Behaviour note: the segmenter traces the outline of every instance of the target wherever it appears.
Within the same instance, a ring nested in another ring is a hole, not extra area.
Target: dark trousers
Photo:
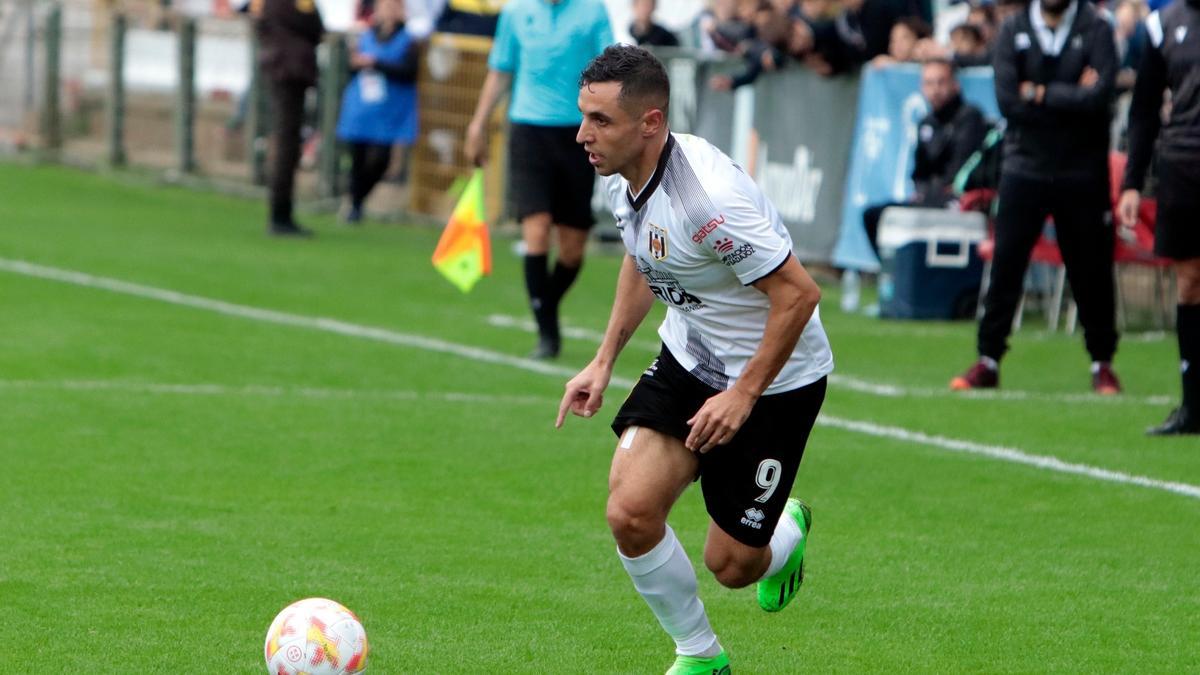
[[[293,199],[295,175],[301,153],[301,132],[304,115],[305,94],[308,86],[302,82],[269,80],[272,107],[274,156],[269,185],[270,219],[272,224],[289,224],[293,222]]]
[[[349,147],[351,156],[350,189],[351,205],[360,209],[369,194],[385,175],[390,164],[392,148],[390,144],[380,144],[360,142],[352,142]]]
[[[1115,353],[1118,339],[1115,324],[1113,261],[1114,240],[1107,175],[1101,175],[1091,179],[1034,179],[1006,173],[1001,179],[995,229],[995,249],[984,313],[978,332],[978,353],[999,360],[1005,353],[1014,315],[1023,293],[1024,279],[1033,247],[1041,234],[1047,216],[1053,217],[1058,243],[1084,331],[1086,349],[1094,361],[1109,361]]]
[[[877,242],[879,225],[883,211],[890,207],[895,207],[914,206],[909,202],[888,202],[870,206],[863,211],[863,219],[864,229],[866,233],[870,244],[877,257],[879,256],[879,250]]]

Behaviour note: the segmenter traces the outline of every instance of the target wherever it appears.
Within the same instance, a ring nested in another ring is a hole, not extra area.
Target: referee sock
[[[550,295],[556,304],[560,303],[567,291],[573,284],[577,277],[581,269],[581,265],[573,267],[566,266],[560,261],[556,261],[555,265],[550,277],[549,288]]]
[[[1181,364],[1182,392],[1182,404],[1194,413],[1200,410],[1200,303],[1189,305],[1177,305],[1177,335]]]
[[[697,578],[693,567],[671,527],[667,525],[663,539],[649,553],[633,558],[627,557],[618,550],[618,554],[636,589],[643,597],[664,629],[676,641],[676,654],[705,657],[714,656],[720,652],[720,647],[697,593]]]
[[[550,296],[550,283],[547,265],[548,258],[546,254],[527,254],[524,258],[524,268],[527,291],[530,299],[530,305],[536,320],[540,336],[558,340],[557,314],[555,310],[555,303]]]

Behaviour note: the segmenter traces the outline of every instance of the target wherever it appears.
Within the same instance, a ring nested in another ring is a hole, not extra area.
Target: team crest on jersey
[[[667,231],[657,226],[652,223],[648,223],[648,247],[650,255],[656,260],[660,261],[664,259],[668,256],[667,241]]]

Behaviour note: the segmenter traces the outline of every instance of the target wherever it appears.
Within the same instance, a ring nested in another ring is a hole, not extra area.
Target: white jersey
[[[628,182],[617,173],[605,179],[607,194],[628,254],[633,257],[655,296],[670,308],[658,333],[674,358],[702,382],[716,389],[726,390],[735,382],[761,344],[769,310],[768,296],[750,285],[778,269],[791,255],[792,241],[777,212],[752,179],[719,150],[698,136],[670,134],[653,176],[636,198],[630,193]],[[764,393],[771,394],[793,390],[817,381],[833,370],[832,353],[817,310],[813,314],[784,367]]]

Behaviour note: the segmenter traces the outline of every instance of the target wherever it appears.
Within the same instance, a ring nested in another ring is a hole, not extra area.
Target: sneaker
[[[1146,434],[1153,436],[1159,436],[1193,434],[1200,434],[1200,415],[1193,413],[1189,407],[1181,406],[1171,412],[1165,421],[1160,425],[1146,429]]]
[[[726,651],[723,649],[717,656],[705,658],[701,657],[679,655],[669,670],[666,675],[731,675],[730,662]]]
[[[340,214],[340,219],[343,224],[352,225],[356,225],[361,224],[363,217],[363,211],[361,206],[355,206],[351,205],[344,208]]]
[[[811,509],[798,499],[789,498],[785,507],[783,516],[795,519],[802,532],[801,538],[782,569],[772,576],[757,582],[757,594],[759,606],[767,612],[777,612],[783,609],[798,592],[803,582],[806,544],[812,521]]]
[[[303,227],[293,222],[289,223],[273,223],[268,226],[268,235],[275,237],[283,237],[306,238],[313,236],[313,231]]]
[[[530,354],[528,358],[536,360],[554,360],[559,356],[561,348],[561,340],[552,338],[540,337],[536,347]]]
[[[1092,387],[1094,392],[1103,396],[1109,396],[1121,393],[1121,386],[1118,378],[1109,363],[1101,363],[1099,367],[1092,375]]]
[[[951,380],[950,385],[951,390],[960,391],[975,389],[984,389],[997,388],[999,383],[998,370],[991,368],[982,361],[977,361],[966,373]]]

